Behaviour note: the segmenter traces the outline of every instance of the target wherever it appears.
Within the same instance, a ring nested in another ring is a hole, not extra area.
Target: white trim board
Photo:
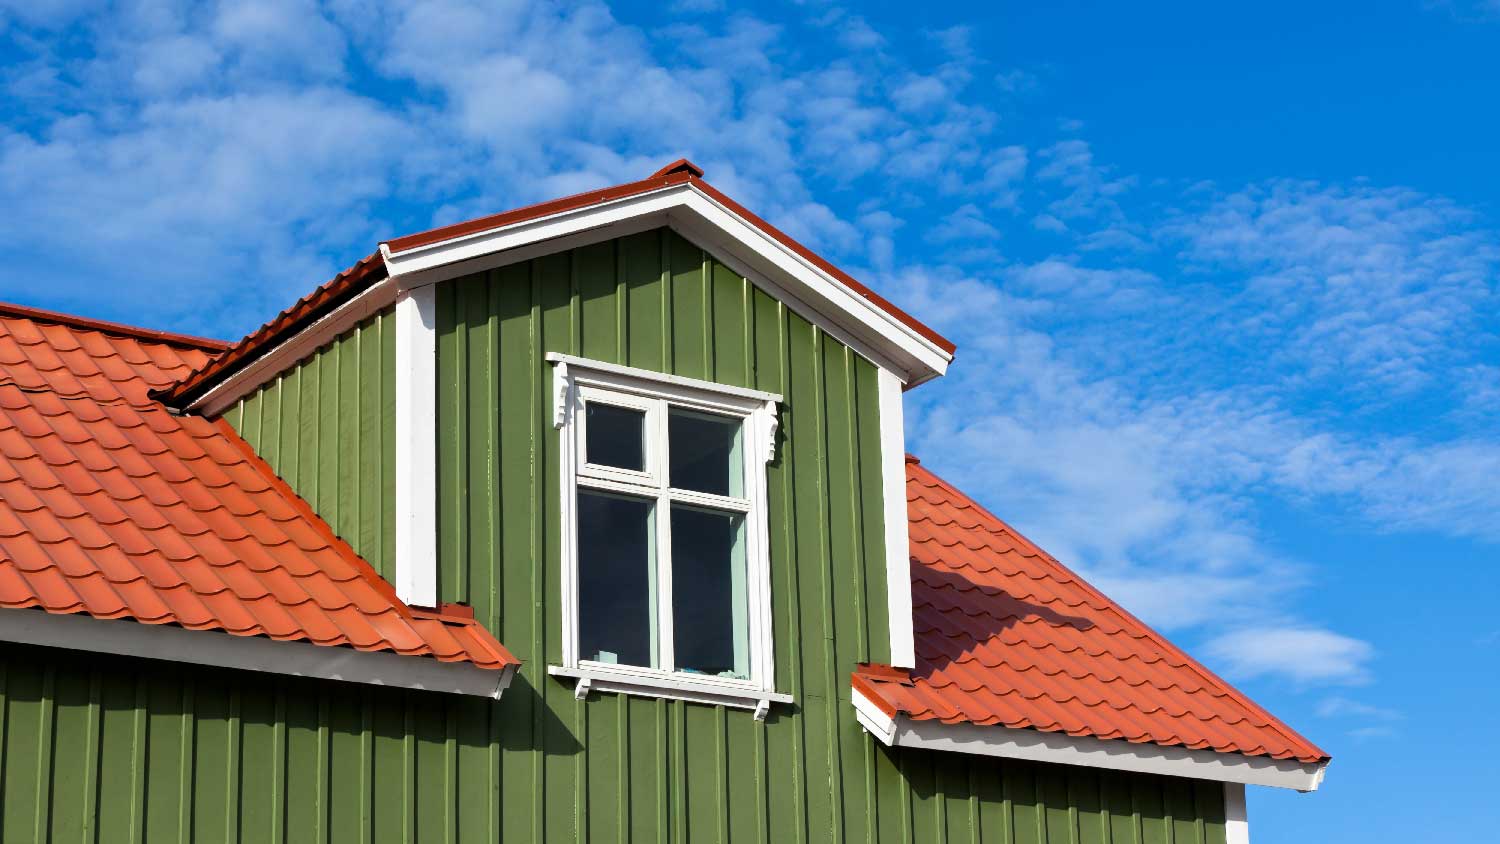
[[[907,383],[917,383],[943,374],[953,356],[868,299],[853,290],[688,182],[396,252],[383,243],[381,248],[390,274],[424,283],[483,268],[482,257],[629,221],[639,217],[667,214],[672,222],[698,232],[724,253],[719,258],[737,258],[830,321],[895,363]]]
[[[1293,789],[1307,793],[1319,788],[1327,765],[1263,757],[1085,737],[1033,730],[969,724],[947,724],[934,720],[913,720],[903,716],[889,717],[856,688],[851,694],[859,723],[885,744],[890,745],[1136,772]]]
[[[913,607],[912,602],[908,504],[907,500],[904,437],[903,385],[894,373],[881,368],[878,372],[883,508],[891,662],[895,667],[915,667]]]
[[[436,417],[435,287],[425,287],[403,292],[397,300],[395,315],[395,464],[395,588],[400,599],[409,605],[435,607],[437,602]]]
[[[1247,810],[1245,784],[1239,783],[1225,782],[1224,790],[1226,844],[1249,844],[1250,840]]]
[[[294,676],[499,698],[514,676],[514,665],[500,670],[480,668],[472,664],[443,662],[431,657],[356,650],[348,647],[320,645],[303,641],[279,641],[257,636],[241,636],[217,630],[191,630],[171,625],[146,624],[127,619],[98,619],[82,613],[56,614],[39,609],[0,609],[0,640],[28,644]]]

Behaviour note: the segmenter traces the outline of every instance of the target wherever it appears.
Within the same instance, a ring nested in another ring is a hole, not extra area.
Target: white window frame
[[[779,395],[553,353],[546,358],[553,366],[554,425],[560,432],[562,664],[548,667],[551,675],[576,679],[575,696],[583,699],[591,689],[717,703],[754,710],[757,718],[764,718],[772,702],[790,702],[791,697],[775,691],[765,464],[774,459]],[[583,659],[579,651],[577,498],[580,488],[639,497],[656,494],[655,542],[657,561],[658,664],[674,665],[671,553],[668,504],[681,503],[744,514],[744,529],[750,677],[745,679],[711,676],[658,668],[609,664]],[[743,459],[743,498],[668,488],[664,480],[667,407],[741,419],[740,451]],[[646,411],[644,471],[588,464],[584,458],[586,400]]]

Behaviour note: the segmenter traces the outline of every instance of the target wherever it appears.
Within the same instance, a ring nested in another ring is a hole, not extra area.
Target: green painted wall
[[[386,578],[393,578],[395,484],[394,377],[395,334],[392,310],[374,316],[244,398],[226,412],[225,417],[275,471],[331,525],[337,534]]]
[[[807,821],[775,796],[790,772],[760,764],[748,772],[729,769],[723,748],[743,739],[771,750],[775,726],[757,727],[742,713],[610,697],[578,705],[589,731],[566,744],[569,727],[549,722],[546,753],[513,724],[514,703],[289,678],[4,644],[0,659],[0,842],[321,842],[742,841],[832,841],[841,827]],[[873,763],[874,777],[847,787],[874,797],[878,839],[852,811],[868,803],[845,796],[844,841],[1034,844],[1223,844],[1221,790],[1217,785],[1147,776],[1101,775],[1087,770],[905,751],[896,754],[865,741],[854,752]],[[617,729],[629,730],[632,757],[612,756],[594,736]],[[601,806],[595,782],[624,782],[633,800]],[[691,779],[682,780],[683,758],[706,754]],[[512,688],[505,700],[535,695],[530,689]],[[585,774],[589,786],[580,788],[569,771]],[[574,820],[591,809],[575,840]]]

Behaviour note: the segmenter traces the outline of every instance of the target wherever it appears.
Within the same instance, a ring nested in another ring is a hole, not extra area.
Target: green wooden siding
[[[873,797],[877,828],[847,813],[869,802],[846,799],[844,825],[808,824],[776,795],[789,772],[764,764],[778,738],[775,725],[758,726],[744,713],[610,696],[576,706],[586,730],[543,722],[552,739],[544,751],[516,729],[512,699],[536,695],[531,689],[514,688],[500,701],[308,680],[4,644],[0,659],[0,842],[331,842],[497,842],[566,841],[779,842],[788,841],[983,842],[987,844],[1223,844],[1222,791],[1218,784],[918,751],[890,751],[864,738],[852,751],[872,762],[873,777],[845,786]],[[726,750],[743,742],[764,749],[749,769],[731,768]],[[620,782],[625,801],[607,800],[596,782]],[[589,787],[579,788],[568,772],[583,773]]]
[[[395,439],[394,422],[394,316],[389,309],[354,328],[238,402],[224,414],[239,433],[289,486],[312,506],[352,548],[386,578],[394,578]]]

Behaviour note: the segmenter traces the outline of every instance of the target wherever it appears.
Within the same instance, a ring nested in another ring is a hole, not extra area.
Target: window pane
[[[654,536],[652,526],[652,501],[597,493],[578,491],[578,532],[579,654],[585,660],[656,668],[657,607]]]
[[[644,425],[645,415],[643,411],[590,402],[586,405],[586,463],[640,471],[644,471]]]
[[[669,414],[670,483],[675,488],[743,498],[741,443],[742,420],[673,409]]]
[[[671,513],[674,640],[676,668],[681,671],[746,679],[750,677],[748,613],[743,518],[738,514],[673,505]]]

